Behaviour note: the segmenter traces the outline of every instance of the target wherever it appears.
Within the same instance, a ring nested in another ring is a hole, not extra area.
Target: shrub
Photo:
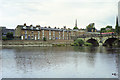
[[[87,46],[92,46],[92,43],[85,42],[84,45]]]
[[[7,37],[6,36],[2,36],[2,40],[7,40]]]
[[[79,39],[75,40],[74,45],[77,46],[81,46],[85,43],[84,42],[81,38],[77,38]]]
[[[69,44],[72,46],[74,46],[74,43]]]
[[[45,38],[44,36],[43,41],[46,41],[46,37]]]

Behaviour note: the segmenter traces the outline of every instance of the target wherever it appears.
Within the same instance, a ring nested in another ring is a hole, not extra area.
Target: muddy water
[[[116,78],[119,76],[117,75],[115,76],[111,74],[113,73],[118,73],[118,54],[120,51],[120,49],[118,48],[114,48],[96,47],[21,47],[15,48],[15,47],[13,48],[3,48],[2,51],[2,77],[5,78]]]

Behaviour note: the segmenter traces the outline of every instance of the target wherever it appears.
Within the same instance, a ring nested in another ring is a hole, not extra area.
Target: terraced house
[[[40,25],[32,26],[34,25],[27,26],[26,23],[23,25],[18,25],[15,30],[15,38],[21,40],[44,40],[42,39],[46,38],[46,40],[71,40],[72,35],[73,36],[77,36],[81,35],[85,33],[85,31],[78,30],[74,30],[73,28],[73,30],[69,28],[67,29],[65,25],[63,28],[57,28],[56,27],[54,28],[49,27],[51,26],[47,27],[41,27]]]
[[[40,25],[34,26],[32,25],[28,26],[25,24],[23,25],[18,25],[15,30],[15,38],[22,40],[43,40],[43,38],[46,38],[46,40],[70,40],[71,39],[70,34],[71,36],[71,29],[66,29],[66,27],[59,29],[61,28],[58,28],[54,27],[56,28],[51,28],[50,25],[47,29],[47,27],[41,27]]]

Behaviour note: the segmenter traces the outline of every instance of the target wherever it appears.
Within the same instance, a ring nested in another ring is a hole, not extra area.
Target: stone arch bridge
[[[119,41],[119,45],[120,43],[120,34],[119,36],[114,34],[105,34],[107,35],[99,34],[93,34],[89,35],[85,35],[77,36],[72,36],[73,41],[74,40],[78,38],[80,38],[86,42],[92,43],[93,45],[97,46],[101,45],[108,46],[112,46],[112,43],[117,40]]]

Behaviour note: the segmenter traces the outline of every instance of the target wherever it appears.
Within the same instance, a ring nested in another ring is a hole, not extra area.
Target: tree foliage
[[[78,29],[78,27],[74,27],[73,29]]]
[[[90,32],[95,32],[95,30],[96,30],[94,26],[95,26],[95,23],[92,23],[87,26],[86,27],[87,31]]]
[[[74,41],[75,46],[81,46],[85,43],[84,42],[81,38],[77,38],[79,39],[75,40],[75,43]]]
[[[6,35],[6,36],[8,40],[12,40],[14,37],[13,38],[13,33],[12,32],[8,32]]]
[[[103,33],[109,32],[113,32],[115,30],[111,27],[113,26],[108,26],[110,25],[106,26],[105,28],[101,28],[100,32]]]
[[[112,26],[108,26],[110,25],[106,26],[106,28],[112,29]]]
[[[46,37],[45,38],[44,36],[43,41],[46,41]]]

